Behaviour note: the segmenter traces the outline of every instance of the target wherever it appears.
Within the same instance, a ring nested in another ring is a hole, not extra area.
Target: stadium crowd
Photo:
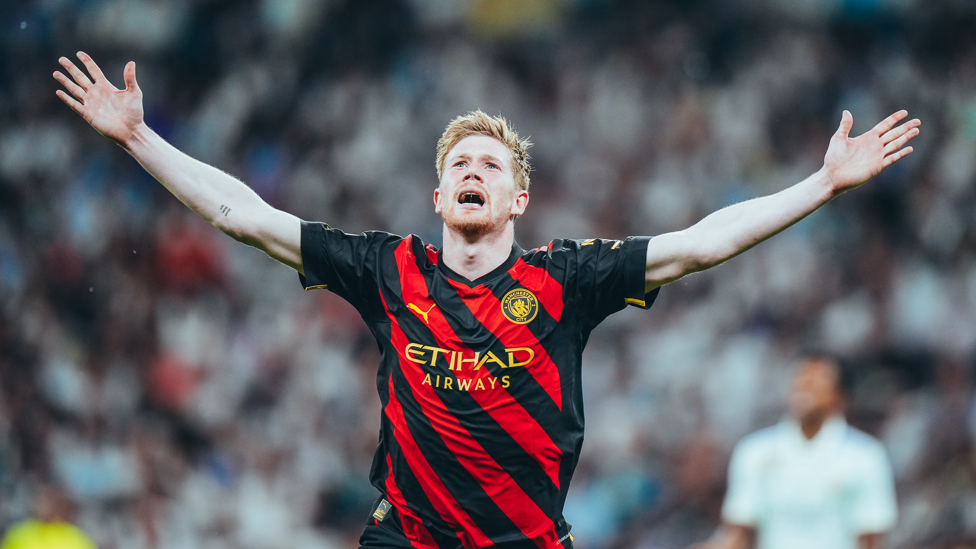
[[[366,480],[379,426],[375,344],[352,307],[326,291],[303,293],[294,272],[218,233],[179,204],[126,154],[96,134],[54,96],[57,58],[84,48],[118,86],[124,61],[137,60],[149,125],[186,152],[242,178],[275,207],[352,232],[381,229],[440,242],[440,220],[433,211],[434,144],[450,118],[476,108],[505,115],[534,140],[532,202],[515,230],[523,248],[543,246],[552,238],[617,237],[681,229],[721,206],[781,189],[818,169],[842,109],[853,111],[856,134],[900,107],[927,127],[912,157],[770,241],[725,265],[666,286],[652,310],[615,314],[591,336],[584,363],[587,439],[565,510],[579,548],[679,548],[707,537],[718,522],[729,452],[743,434],[778,421],[794,359],[812,347],[842,356],[854,369],[847,419],[885,443],[897,478],[900,518],[886,544],[894,548],[976,546],[976,33],[976,7],[970,2],[903,0],[700,0],[676,3],[611,0],[179,0],[16,0],[0,4],[0,487],[0,532],[30,515],[38,492],[59,489],[72,503],[73,519],[102,549],[354,547],[376,493]]]

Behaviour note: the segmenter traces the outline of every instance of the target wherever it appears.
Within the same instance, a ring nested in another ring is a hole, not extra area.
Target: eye
[[[492,163],[488,163],[487,165],[486,163],[486,167],[493,169],[500,169],[498,166]]]
[[[467,165],[466,161],[461,160],[454,163],[452,167],[464,167]]]

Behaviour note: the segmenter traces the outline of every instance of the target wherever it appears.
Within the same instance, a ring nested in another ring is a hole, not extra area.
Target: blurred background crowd
[[[976,4],[968,0],[693,0],[687,1],[585,0],[6,0],[0,11],[0,532],[36,511],[42,494],[59,493],[61,508],[103,548],[257,549],[354,547],[376,493],[366,479],[379,427],[375,343],[352,308],[327,291],[303,292],[294,272],[219,233],[185,209],[118,147],[102,138],[55,97],[57,58],[86,50],[118,86],[125,61],[136,60],[150,126],[187,153],[243,179],[273,206],[352,232],[380,229],[440,242],[440,220],[433,211],[434,144],[449,119],[476,108],[507,117],[534,142],[530,210],[515,226],[523,248],[543,246],[552,238],[620,237],[681,229],[721,206],[780,190],[817,170],[843,108],[853,111],[857,135],[900,107],[924,122],[912,156],[769,242],[711,271],[668,285],[650,312],[631,310],[611,317],[593,334],[583,362],[588,436],[565,510],[579,548],[673,548],[706,538],[717,524],[729,452],[741,435],[779,421],[792,366],[805,349],[825,350],[845,358],[854,370],[848,421],[884,441],[896,474],[901,518],[887,545],[898,548],[976,547]]]

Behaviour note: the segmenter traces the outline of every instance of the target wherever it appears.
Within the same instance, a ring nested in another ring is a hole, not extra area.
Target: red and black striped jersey
[[[350,235],[320,223],[302,222],[301,245],[304,273],[300,280],[306,289],[327,288],[347,300],[357,309],[378,341],[382,357],[376,382],[383,409],[379,442],[369,478],[396,510],[404,531],[414,547],[496,547],[558,548],[570,529],[561,512],[583,440],[584,418],[581,386],[581,355],[591,330],[610,314],[631,305],[648,308],[658,291],[644,295],[647,237],[616,240],[554,240],[547,246],[525,252],[516,245],[506,262],[478,280],[469,281],[442,264],[439,251],[416,236],[401,237],[379,231]]]

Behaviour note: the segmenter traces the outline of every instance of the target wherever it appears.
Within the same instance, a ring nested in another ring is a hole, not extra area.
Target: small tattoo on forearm
[[[231,208],[230,208],[225,205],[221,205],[220,210],[224,215],[225,216],[227,216],[231,210]]]

